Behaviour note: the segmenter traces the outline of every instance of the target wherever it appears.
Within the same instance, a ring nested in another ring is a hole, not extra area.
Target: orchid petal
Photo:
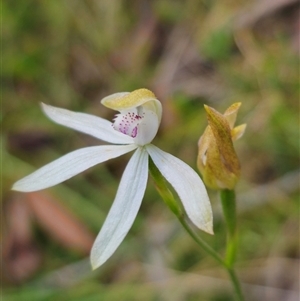
[[[228,122],[231,129],[233,128],[236,121],[238,111],[242,103],[240,102],[232,104],[229,108],[228,107],[223,115]]]
[[[246,124],[242,124],[232,129],[231,132],[232,140],[235,141],[242,137],[245,132],[247,124],[246,126]]]
[[[182,161],[175,157],[161,150],[153,145],[149,144],[146,148],[155,165],[166,179],[173,187],[178,194],[189,218],[198,228],[211,234],[213,234],[212,213],[210,202],[204,185],[197,173],[190,167]]]
[[[57,123],[84,133],[95,137],[99,139],[110,143],[119,144],[129,144],[134,143],[133,138],[113,129],[111,122],[102,118],[88,114],[83,113],[73,112],[68,110],[55,107],[42,103],[42,107],[46,115],[51,119]]]
[[[91,262],[93,269],[95,269],[105,262],[115,251],[121,243],[131,227],[139,210],[146,187],[148,176],[148,155],[144,148],[138,148],[130,160],[125,170],[120,183],[115,200],[103,225],[102,228],[95,241],[91,251]]]
[[[137,145],[105,145],[103,146],[96,146],[79,149],[63,156],[39,169],[31,174],[18,181],[13,185],[12,190],[27,192],[37,191],[43,189],[53,186],[66,180],[95,165],[113,158],[120,156],[137,148]]]

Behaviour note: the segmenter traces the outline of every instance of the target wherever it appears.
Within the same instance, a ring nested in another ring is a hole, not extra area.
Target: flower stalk
[[[233,266],[235,262],[237,247],[237,235],[236,208],[236,203],[235,194],[234,190],[230,190],[224,189],[225,190],[220,190],[220,194],[222,207],[226,226],[227,230],[227,242],[226,257],[226,261],[229,267]]]
[[[231,258],[235,258],[236,245],[232,243],[232,247],[228,247],[227,251],[230,255],[230,260],[229,261],[227,257],[225,261],[213,248],[212,248],[200,237],[197,234],[191,227],[187,220],[186,216],[181,209],[178,202],[175,199],[172,193],[168,188],[166,182],[164,178],[153,162],[150,157],[149,164],[149,171],[155,183],[155,186],[158,192],[164,201],[170,209],[175,215],[183,227],[190,236],[205,252],[211,256],[226,270],[229,275],[231,281],[238,301],[242,301],[244,300],[240,284],[234,269],[233,266],[234,261]],[[236,243],[235,237],[236,229],[236,222],[229,221],[229,225],[228,228],[230,233],[230,240],[233,236]],[[225,196],[229,195],[230,196],[235,194],[227,191],[223,193]],[[230,206],[227,206],[226,209],[230,210]],[[225,213],[229,216],[229,212]]]
[[[227,266],[230,277],[236,288],[236,293],[238,297],[239,295],[239,300],[243,300],[243,296],[239,281],[236,275],[234,268],[235,261],[236,257],[238,240],[237,237],[237,227],[236,206],[236,202],[235,191],[233,190],[223,189],[225,190],[220,190],[220,194],[222,207],[227,231],[226,257],[225,261]]]
[[[164,178],[155,165],[151,158],[150,157],[149,164],[149,171],[155,183],[156,188],[163,200],[174,214],[178,217],[180,217],[184,215],[182,209],[174,198],[172,193],[168,188],[166,185],[165,180]]]

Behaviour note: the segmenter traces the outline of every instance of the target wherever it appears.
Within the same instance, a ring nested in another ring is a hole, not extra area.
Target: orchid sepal
[[[234,124],[236,120],[237,113],[242,103],[235,103],[228,108],[223,115],[209,106],[204,105],[207,115],[208,125],[203,134],[200,138],[198,144],[198,152],[197,165],[199,170],[203,177],[204,183],[209,187],[213,189],[233,189],[238,181],[240,174],[240,164],[232,142],[238,139],[244,134],[246,128],[245,124],[239,126],[234,128]]]

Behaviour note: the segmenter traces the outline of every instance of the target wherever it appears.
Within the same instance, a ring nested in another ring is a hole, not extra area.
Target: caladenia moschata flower
[[[218,112],[214,109],[208,106],[204,106],[207,114],[208,124],[203,134],[200,138],[198,144],[198,152],[197,165],[201,174],[202,174],[204,183],[209,187],[213,189],[228,189],[230,190],[234,188],[240,176],[240,164],[232,142],[238,139],[244,134],[246,127],[246,123],[236,127],[234,126],[239,108],[242,103],[234,103],[222,114]]]
[[[194,170],[177,158],[161,150],[150,143],[156,135],[160,124],[162,113],[162,106],[153,93],[146,89],[141,89],[131,92],[117,93],[104,98],[101,103],[105,106],[119,112],[112,123],[102,118],[82,113],[77,113],[43,104],[42,107],[46,115],[55,122],[114,144],[88,147],[74,151],[50,163],[15,183],[12,189],[19,191],[28,192],[44,189],[60,183],[97,164],[122,155],[131,151],[135,150],[123,174],[115,199],[106,219],[95,241],[91,251],[91,263],[93,268],[97,268],[111,256],[123,240],[133,223],[141,204],[145,191],[148,178],[148,161],[150,157],[160,172],[176,191],[190,220],[200,229],[212,234],[212,211],[206,190],[200,178]]]

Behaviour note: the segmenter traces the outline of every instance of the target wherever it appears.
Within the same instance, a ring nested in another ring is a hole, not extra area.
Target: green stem
[[[237,300],[242,301],[244,301],[244,297],[242,292],[239,280],[234,269],[232,268],[227,268],[227,271],[233,284],[237,299]]]
[[[186,221],[183,217],[181,218],[177,216],[180,222],[183,226],[185,229],[198,245],[203,249],[217,261],[225,268],[230,277],[238,301],[243,301],[244,299],[239,281],[235,271],[233,267],[228,266],[228,263],[221,258],[219,254],[215,251],[205,242],[194,232]]]
[[[235,291],[236,292],[237,300],[242,301],[244,300],[240,286],[239,281],[233,268],[229,266],[228,262],[223,260],[219,254],[197,235],[186,220],[185,216],[182,209],[176,201],[171,191],[167,188],[166,182],[164,178],[153,162],[150,157],[149,166],[149,170],[152,177],[155,183],[157,189],[160,195],[164,201],[179,220],[182,225],[187,232],[191,237],[199,246],[216,260],[220,264],[225,268],[229,275]],[[233,225],[229,226],[231,230],[235,229],[235,224],[231,224]],[[231,232],[231,233],[235,233],[235,230]]]
[[[227,229],[227,235],[226,258],[226,263],[228,267],[228,272],[232,281],[234,284],[237,296],[238,296],[239,300],[243,300],[243,296],[239,281],[236,275],[234,268],[237,250],[237,228],[236,205],[236,199],[234,190],[229,190],[225,189],[220,191],[221,200],[222,206],[225,222]]]
[[[229,267],[233,267],[233,266],[235,262],[237,247],[237,237],[236,224],[237,226],[236,219],[236,207],[235,194],[234,190],[221,190],[220,193],[224,217],[225,219],[225,223],[227,227],[227,240],[226,257],[226,261]]]
[[[184,228],[197,244],[203,249],[217,261],[226,269],[228,269],[228,267],[224,261],[218,253],[213,249],[194,232],[187,222],[183,216],[182,217],[178,217],[177,215],[177,217]]]
[[[183,216],[183,212],[181,208],[174,198],[172,192],[167,188],[164,177],[162,175],[153,162],[151,158],[149,158],[149,170],[151,175],[154,180],[157,189],[160,195],[164,201],[175,215],[179,217]]]

